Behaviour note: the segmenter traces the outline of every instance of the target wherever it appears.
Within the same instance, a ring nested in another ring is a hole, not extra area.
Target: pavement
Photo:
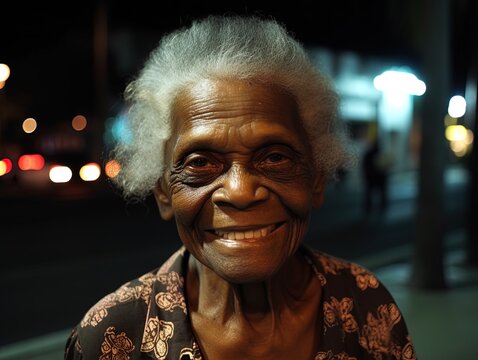
[[[117,196],[103,195],[84,200],[81,190],[66,192],[45,211],[43,200],[23,202],[17,195],[2,196],[3,203],[0,214],[3,226],[2,241],[5,251],[0,252],[0,303],[2,311],[2,321],[0,327],[0,360],[59,360],[63,358],[63,347],[69,331],[87,309],[102,296],[128,280],[157,266],[180,244],[175,235],[174,225],[160,220],[153,202],[126,204]],[[444,240],[446,288],[436,290],[414,289],[409,285],[412,274],[411,261],[414,247],[416,184],[416,174],[412,172],[393,174],[390,186],[390,206],[384,214],[379,212],[366,216],[362,212],[360,178],[352,173],[342,183],[329,185],[324,206],[313,214],[310,230],[305,241],[312,246],[335,255],[355,261],[371,269],[389,289],[402,311],[410,331],[420,360],[477,360],[478,346],[475,327],[478,317],[478,269],[466,265],[464,248],[467,234],[464,226],[467,174],[461,167],[450,167],[446,174],[446,219]]]

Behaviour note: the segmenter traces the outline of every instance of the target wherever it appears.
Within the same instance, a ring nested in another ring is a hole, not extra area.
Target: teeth
[[[267,236],[275,229],[275,225],[269,225],[262,228],[253,230],[241,231],[229,231],[229,232],[217,230],[215,231],[216,235],[222,238],[230,240],[256,239]]]

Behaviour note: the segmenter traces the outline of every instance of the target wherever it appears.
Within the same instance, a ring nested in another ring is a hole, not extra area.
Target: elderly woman
[[[162,219],[175,220],[183,246],[157,269],[127,283],[92,307],[73,330],[67,343],[65,359],[308,359],[415,359],[414,349],[401,313],[392,297],[374,275],[362,267],[309,248],[303,243],[312,209],[322,205],[326,181],[350,161],[343,130],[336,116],[337,97],[329,82],[309,60],[302,46],[277,22],[256,17],[210,16],[164,37],[137,78],[127,87],[126,96],[130,106],[129,116],[133,142],[118,145],[114,155],[123,165],[117,180],[126,197],[145,197],[154,192]]]

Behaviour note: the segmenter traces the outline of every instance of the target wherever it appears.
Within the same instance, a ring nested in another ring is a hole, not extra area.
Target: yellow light
[[[107,162],[105,166],[105,173],[109,178],[113,178],[117,176],[119,173],[121,169],[121,167],[118,161],[114,160],[111,160]]]
[[[445,132],[445,136],[447,140],[452,141],[464,141],[467,137],[467,129],[462,125],[451,125],[446,128]]]
[[[455,118],[447,114],[446,116],[445,114],[444,122],[445,126],[456,125],[457,123],[457,118]]]
[[[0,176],[2,176],[8,173],[12,170],[12,162],[10,159],[6,158],[5,158],[0,161]]]
[[[99,165],[96,163],[88,163],[81,167],[80,171],[79,172],[80,178],[85,181],[93,181],[98,179],[101,173],[101,169]]]
[[[72,172],[70,168],[66,166],[64,166],[56,165],[51,168],[49,172],[49,177],[52,182],[57,183],[65,183],[71,180],[72,176]]]
[[[461,141],[453,141],[451,142],[450,143],[450,147],[451,149],[457,157],[462,157],[467,154],[468,149],[468,145]]]
[[[35,131],[37,127],[37,123],[35,119],[31,118],[28,118],[24,120],[22,124],[22,128],[25,133],[31,133]]]
[[[81,131],[85,129],[87,125],[87,121],[85,116],[81,115],[76,115],[72,120],[71,124],[73,129],[77,131]]]
[[[450,140],[450,148],[457,157],[462,157],[471,151],[473,142],[473,133],[470,129],[466,129],[463,125],[455,125],[451,127],[451,128],[446,135],[448,140]]]
[[[10,73],[10,69],[7,64],[0,63],[0,82],[5,82],[9,77]]]
[[[474,139],[474,135],[472,130],[471,129],[467,129],[467,135],[465,141],[467,145],[471,145],[473,143]]]
[[[0,162],[0,176],[2,176],[6,174],[7,172],[7,165],[3,160],[1,161]]]
[[[451,148],[453,152],[457,153],[466,152],[467,146],[464,142],[460,141],[454,141],[450,142],[450,148]]]

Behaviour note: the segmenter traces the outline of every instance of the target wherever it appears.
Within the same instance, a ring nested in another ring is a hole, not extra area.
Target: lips
[[[212,231],[215,235],[221,238],[228,240],[250,240],[263,238],[267,236],[275,230],[278,226],[278,224],[269,225],[257,227],[250,227],[246,229],[232,229],[234,228],[226,229],[216,229]]]

